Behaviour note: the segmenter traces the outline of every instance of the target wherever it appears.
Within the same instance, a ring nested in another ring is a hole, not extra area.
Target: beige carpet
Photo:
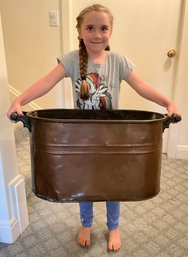
[[[136,257],[188,257],[188,161],[168,159],[164,154],[162,164],[161,191],[159,195],[149,201],[137,202],[121,203],[121,213],[120,226],[122,238],[122,249],[116,253],[107,253],[105,205],[104,203],[95,203],[94,208],[94,221],[92,242],[92,246],[87,249],[80,248],[75,241],[76,236],[80,227],[79,212],[78,203],[57,204],[48,202],[35,197],[31,190],[30,162],[29,149],[29,140],[26,132],[24,141],[22,135],[17,142],[17,146],[18,164],[20,172],[24,175],[26,184],[26,191],[29,215],[30,224],[23,234],[11,245],[0,244],[0,257],[67,257],[76,256],[80,257],[84,256],[99,257],[107,256]]]

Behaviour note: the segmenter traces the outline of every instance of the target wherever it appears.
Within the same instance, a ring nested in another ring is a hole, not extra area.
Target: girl
[[[45,94],[49,91],[61,80],[65,77],[70,77],[72,81],[74,102],[75,108],[90,109],[107,109],[118,108],[119,89],[121,81],[124,80],[143,97],[165,107],[170,115],[179,113],[174,103],[169,99],[162,95],[136,75],[134,69],[134,65],[129,59],[122,55],[114,52],[110,52],[109,41],[112,32],[113,24],[113,17],[110,11],[106,7],[96,4],[84,9],[77,18],[77,26],[79,45],[79,50],[74,51],[67,54],[62,57],[58,58],[58,65],[48,74],[43,78],[34,84],[15,100],[7,112],[8,118],[13,111],[22,114],[21,107],[34,99],[39,97]],[[118,250],[121,246],[119,227],[120,202],[106,202],[107,213],[108,241],[108,250]],[[82,226],[77,239],[78,243],[82,246],[89,246],[91,243],[91,230],[93,219],[93,202],[79,203],[80,207],[80,214]]]

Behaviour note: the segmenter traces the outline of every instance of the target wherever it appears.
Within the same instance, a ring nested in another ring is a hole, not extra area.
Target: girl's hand
[[[167,115],[170,116],[176,115],[180,115],[180,113],[176,106],[172,101],[167,107],[167,111],[168,111]]]
[[[7,112],[7,117],[9,118],[11,114],[15,112],[19,115],[23,115],[22,111],[22,107],[20,103],[15,101],[16,102],[12,102],[14,103],[12,104]]]

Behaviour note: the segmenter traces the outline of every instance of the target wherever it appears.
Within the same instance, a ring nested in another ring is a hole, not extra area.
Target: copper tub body
[[[21,115],[13,113],[10,118],[16,122],[20,121],[30,130],[30,148],[32,180],[32,189],[35,195],[46,200],[56,202],[104,201],[137,201],[149,199],[157,195],[160,189],[162,138],[164,129],[169,127],[170,123],[175,123],[181,121],[181,116],[174,116],[168,117],[162,114],[153,112],[134,110],[91,110],[57,109],[50,109],[48,110],[39,110]]]
[[[145,200],[153,197],[159,193],[160,189],[161,161],[163,123],[165,119],[164,115],[156,113],[140,111],[119,110],[111,111],[91,111],[58,109],[52,110],[41,110],[27,114],[30,124],[30,146],[32,177],[32,188],[35,195],[46,200],[56,202],[104,201],[136,201]]]

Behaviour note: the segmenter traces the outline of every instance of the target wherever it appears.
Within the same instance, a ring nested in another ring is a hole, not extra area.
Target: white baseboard
[[[9,244],[14,243],[21,233],[25,230],[29,223],[28,216],[25,191],[25,185],[23,177],[21,175],[17,175],[8,185],[9,192],[9,196],[11,209],[5,219],[0,219],[0,242]],[[10,216],[10,219],[7,218]]]
[[[10,223],[6,223],[2,220],[0,220],[0,242],[3,243],[11,244],[11,243],[15,242],[15,240],[19,237],[20,233],[19,225],[17,220],[16,219],[12,219],[8,222]]]
[[[29,224],[28,217],[27,204],[26,199],[25,188],[25,184],[24,179],[22,175],[17,175],[16,178],[14,178],[8,186],[9,187],[9,191],[11,203],[12,210],[14,217],[18,222],[20,231],[21,234]]]
[[[180,159],[184,159],[188,160],[188,146],[184,145],[178,145],[177,147],[177,151],[176,158]]]

